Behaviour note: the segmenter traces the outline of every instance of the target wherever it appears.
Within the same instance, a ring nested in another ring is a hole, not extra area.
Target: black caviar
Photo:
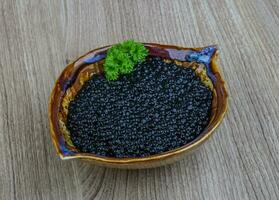
[[[143,157],[167,151],[181,146],[195,139],[202,131],[208,123],[209,119],[212,99],[212,91],[202,83],[200,79],[192,69],[180,67],[173,63],[165,63],[161,58],[153,57],[136,65],[134,70],[130,75],[121,76],[117,81],[107,81],[103,75],[95,75],[87,82],[83,86],[69,106],[69,110],[66,126],[70,132],[73,144],[82,152],[92,153],[103,156],[123,158],[121,157]]]

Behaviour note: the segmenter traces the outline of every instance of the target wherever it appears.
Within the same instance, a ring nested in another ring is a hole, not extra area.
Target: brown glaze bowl
[[[159,56],[167,60],[173,60],[183,67],[188,66],[200,65],[205,69],[207,82],[210,81],[209,85],[213,92],[213,99],[210,120],[207,126],[199,136],[191,142],[173,150],[150,156],[141,158],[118,158],[104,157],[93,154],[80,152],[76,149],[71,141],[69,132],[65,126],[68,110],[69,103],[74,97],[84,82],[91,78],[95,74],[102,73],[102,67],[107,50],[110,46],[102,47],[91,51],[82,56],[67,66],[63,71],[56,82],[51,94],[49,102],[49,108],[48,112],[51,136],[52,140],[61,159],[65,160],[72,159],[79,159],[88,161],[94,164],[108,167],[121,168],[130,168],[135,169],[156,167],[171,163],[179,160],[191,152],[207,140],[211,136],[213,132],[220,124],[226,112],[228,104],[228,95],[224,80],[221,75],[219,68],[216,62],[218,51],[216,46],[211,46],[200,48],[188,48],[176,46],[151,43],[144,43],[149,52],[149,56]]]

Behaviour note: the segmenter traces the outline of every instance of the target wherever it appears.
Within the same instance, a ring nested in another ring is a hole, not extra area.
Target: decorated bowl
[[[199,136],[192,141],[178,148],[165,152],[145,157],[135,158],[117,158],[100,156],[95,154],[80,152],[74,145],[71,140],[71,136],[66,126],[66,122],[69,104],[86,81],[90,79],[95,74],[103,73],[103,65],[107,50],[112,46],[107,46],[95,49],[87,53],[65,67],[65,68],[57,80],[50,96],[48,113],[51,137],[58,154],[62,160],[79,159],[91,162],[93,164],[109,167],[120,168],[130,168],[135,169],[156,167],[171,163],[179,160],[194,150],[208,139],[219,125],[223,119],[227,109],[228,103],[228,95],[224,79],[216,62],[218,54],[217,46],[214,45],[200,48],[191,48],[169,45],[150,43],[144,43],[145,47],[149,50],[149,56],[159,56],[167,61],[172,60],[182,67],[193,67],[206,85],[212,89],[213,97],[209,123]]]

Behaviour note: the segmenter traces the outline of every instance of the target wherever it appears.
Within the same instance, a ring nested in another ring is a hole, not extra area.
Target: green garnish
[[[148,54],[148,52],[147,48],[145,48],[143,44],[136,42],[133,40],[127,40],[119,44],[114,45],[108,50],[104,65],[105,77],[106,75],[107,80],[115,80],[122,74],[128,74],[132,72],[136,63],[144,60]]]

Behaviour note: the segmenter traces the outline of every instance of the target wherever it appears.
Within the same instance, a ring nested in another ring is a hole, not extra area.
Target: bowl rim
[[[59,142],[59,136],[56,132],[54,127],[52,118],[53,112],[53,104],[55,92],[60,80],[67,68],[74,67],[74,65],[85,59],[89,54],[93,54],[99,51],[106,51],[111,45],[107,45],[102,47],[94,49],[88,52],[76,59],[65,67],[61,73],[56,81],[49,98],[48,109],[48,115],[51,138],[54,144],[56,150],[58,154],[62,160],[77,159],[87,159],[102,163],[122,165],[128,164],[132,164],[144,162],[152,162],[158,160],[165,160],[165,159],[177,156],[183,153],[189,152],[196,148],[211,137],[215,129],[219,126],[223,119],[228,108],[228,92],[225,80],[222,76],[220,69],[217,63],[218,52],[217,45],[209,45],[213,46],[217,49],[212,56],[210,63],[210,67],[214,75],[218,74],[218,78],[221,84],[220,87],[222,87],[224,97],[221,112],[218,116],[218,120],[207,132],[203,133],[203,132],[196,138],[192,141],[178,148],[172,150],[149,156],[145,157],[125,158],[104,157],[94,154],[78,152],[71,152],[75,155],[68,155],[62,152],[62,148]],[[188,50],[199,51],[204,48],[210,46],[200,47],[195,47],[195,48],[155,43],[142,43],[146,46],[153,47],[173,49],[180,50]],[[214,87],[215,90],[215,84]]]

